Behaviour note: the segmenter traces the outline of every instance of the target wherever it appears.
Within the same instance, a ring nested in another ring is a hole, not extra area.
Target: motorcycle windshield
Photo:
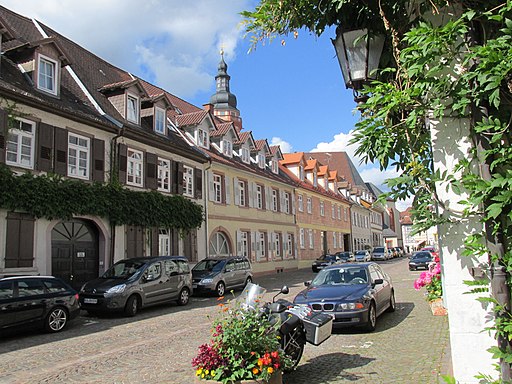
[[[238,299],[241,304],[241,307],[245,309],[256,309],[262,307],[264,303],[263,298],[264,294],[266,293],[266,289],[258,285],[253,283],[248,283],[241,294]]]

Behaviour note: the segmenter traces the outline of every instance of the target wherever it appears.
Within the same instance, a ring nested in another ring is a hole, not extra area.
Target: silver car
[[[372,252],[371,256],[371,260],[373,261],[380,260],[387,260],[390,258],[389,255],[388,251],[386,247],[375,247]]]
[[[187,258],[180,256],[160,256],[158,257],[146,257],[127,259],[122,260],[116,263],[97,279],[87,282],[79,292],[81,308],[86,310],[90,313],[95,313],[103,311],[123,311],[128,316],[133,316],[143,307],[172,301],[176,301],[180,305],[188,304],[192,291],[192,277]]]
[[[217,257],[213,258],[207,258],[202,260],[192,268],[193,284],[194,293],[214,293],[220,297],[225,295],[226,289],[242,288],[252,281],[253,277],[251,264],[247,258],[243,257]]]

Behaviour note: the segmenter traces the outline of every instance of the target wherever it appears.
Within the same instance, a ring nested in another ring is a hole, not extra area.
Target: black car
[[[324,254],[314,261],[313,260],[312,266],[312,270],[313,272],[317,272],[322,269],[328,266],[335,264],[340,263],[340,260],[338,256],[329,254]]]
[[[175,301],[179,305],[188,305],[192,290],[192,277],[188,261],[184,256],[158,256],[156,257],[143,257],[120,260],[111,267],[100,277],[84,284],[80,291],[80,305],[91,314],[106,311],[123,311],[126,316],[135,316],[140,309],[148,306]]]
[[[411,257],[409,261],[409,270],[413,271],[414,270],[423,269],[427,270],[429,267],[429,263],[433,262],[433,258],[432,254],[428,251],[420,251],[415,253],[414,253]]]
[[[341,262],[345,263],[350,262],[354,262],[355,260],[354,254],[352,252],[342,251],[343,252],[338,252],[334,255],[338,257],[340,263]]]
[[[0,279],[0,330],[12,327],[33,324],[40,326],[48,332],[58,332],[65,328],[69,321],[78,316],[80,310],[78,293],[62,280],[52,276],[19,276]]]
[[[391,279],[381,268],[378,264],[370,262],[368,263],[350,263],[330,266],[324,269],[311,281],[304,282],[307,288],[295,296],[294,303],[307,305],[315,312],[330,314],[334,317],[333,327],[340,327],[359,326],[363,327],[368,331],[373,331],[376,326],[377,317],[386,311],[393,312],[395,308],[395,298],[393,285]]]

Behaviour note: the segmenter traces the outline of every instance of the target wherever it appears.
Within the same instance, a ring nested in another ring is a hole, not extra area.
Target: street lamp
[[[354,99],[358,104],[365,101],[366,97],[361,95],[359,91],[363,88],[364,83],[376,78],[376,70],[378,67],[384,43],[384,37],[380,35],[370,36],[367,29],[343,31],[339,26],[336,30],[336,39],[331,39],[336,51],[336,52],[345,82],[346,87],[353,89],[354,95]]]

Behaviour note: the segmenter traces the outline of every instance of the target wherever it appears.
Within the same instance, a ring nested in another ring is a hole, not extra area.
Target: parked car
[[[328,266],[335,264],[340,263],[340,259],[334,254],[324,254],[314,261],[313,260],[312,266],[312,270],[313,272],[317,272],[322,269]]]
[[[311,281],[305,282],[306,289],[299,293],[294,299],[294,303],[307,305],[315,312],[330,314],[334,317],[333,327],[347,327],[354,326],[363,327],[368,331],[372,331],[376,328],[377,317],[387,310],[392,313],[395,309],[395,298],[393,285],[391,279],[381,268],[378,264],[371,262],[367,263],[354,263],[335,265],[325,268]]]
[[[166,302],[176,301],[179,306],[188,304],[192,290],[192,276],[187,259],[182,256],[160,256],[158,257],[145,257],[126,259],[117,262],[105,272],[102,276],[83,285],[80,291],[80,299],[81,307],[91,313],[106,311],[123,311],[126,316],[135,316],[141,308]]]
[[[345,251],[341,251],[343,252],[339,252],[335,253],[335,255],[338,259],[338,261],[343,263],[350,262],[354,262],[355,260],[354,254],[351,252]]]
[[[244,257],[214,257],[203,259],[192,268],[194,293],[214,293],[220,297],[225,295],[226,290],[240,288],[244,287],[253,280],[252,266],[248,259]]]
[[[364,262],[371,261],[371,256],[369,251],[367,250],[358,250],[360,251],[356,251],[354,257],[355,255],[355,261],[360,262]]]
[[[63,281],[53,276],[19,276],[0,279],[0,330],[12,327],[32,324],[40,326],[48,332],[58,332],[64,329],[69,322],[78,316],[80,310],[78,293],[71,287]]]
[[[440,255],[434,246],[427,246],[422,248],[421,247],[420,251],[427,251],[431,253],[433,257],[437,257]]]
[[[387,260],[389,259],[389,255],[388,251],[386,247],[374,247],[371,254],[371,260]]]
[[[392,253],[394,258],[401,257],[403,256],[403,250],[399,247],[395,247],[391,248]]]
[[[431,253],[427,251],[418,251],[420,252],[415,252],[411,257],[409,261],[409,270],[413,271],[414,270],[423,269],[427,270],[429,266],[430,263],[433,262],[433,257]]]

